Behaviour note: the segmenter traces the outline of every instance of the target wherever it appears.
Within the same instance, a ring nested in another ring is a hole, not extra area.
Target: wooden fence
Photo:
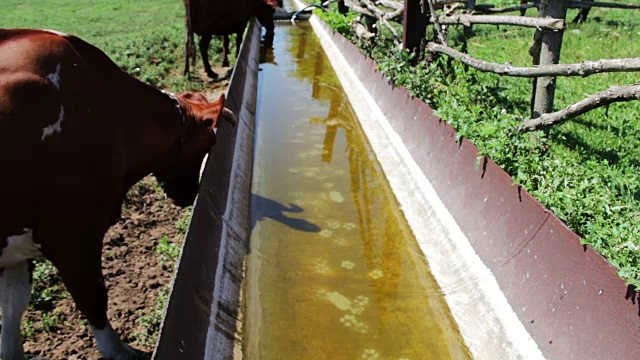
[[[452,57],[478,70],[502,75],[532,78],[531,117],[522,124],[521,129],[525,131],[541,129],[575,117],[596,108],[616,102],[640,99],[640,83],[612,87],[582,100],[564,109],[554,112],[554,101],[557,76],[589,76],[598,73],[640,71],[640,58],[627,58],[590,61],[574,64],[559,64],[568,8],[581,9],[573,22],[582,22],[586,20],[589,9],[596,7],[627,9],[640,9],[640,5],[568,0],[537,0],[530,2],[524,0],[517,6],[501,8],[486,4],[476,4],[474,0],[406,0],[402,2],[395,0],[339,0],[342,6],[360,14],[360,20],[356,25],[356,33],[358,37],[371,38],[377,34],[376,23],[389,29],[399,45],[400,41],[397,32],[389,22],[402,20],[403,32],[401,41],[404,49],[420,54],[422,44],[426,41],[427,27],[433,26],[436,40],[426,44],[426,51]],[[499,25],[535,28],[532,45],[529,52],[532,57],[532,67],[516,67],[476,59],[447,45],[446,27],[452,25],[464,25],[466,35],[471,35],[471,27],[475,25]],[[522,16],[529,7],[539,9],[537,18]],[[521,16],[496,15],[520,10]]]

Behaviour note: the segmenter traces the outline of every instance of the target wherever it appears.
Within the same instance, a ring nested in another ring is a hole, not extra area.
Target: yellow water
[[[447,306],[411,231],[408,226],[331,66],[311,28],[303,24],[278,26],[273,48],[262,52],[265,63],[261,64],[252,205],[251,251],[247,263],[244,300],[243,355],[245,359],[468,359],[469,355]]]

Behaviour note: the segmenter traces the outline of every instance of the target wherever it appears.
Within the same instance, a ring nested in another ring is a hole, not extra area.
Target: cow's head
[[[170,166],[164,170],[155,172],[155,175],[167,196],[175,205],[183,207],[193,204],[198,191],[200,170],[203,159],[210,149],[216,143],[216,128],[220,121],[224,120],[235,126],[237,122],[235,115],[229,110],[224,107],[225,96],[221,95],[216,101],[209,102],[204,95],[192,92],[184,92],[176,96],[184,119],[175,161],[169,159]]]

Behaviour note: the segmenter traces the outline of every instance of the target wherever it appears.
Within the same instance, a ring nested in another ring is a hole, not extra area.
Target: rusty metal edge
[[[610,264],[590,247],[581,245],[579,236],[572,231],[558,218],[523,189],[514,185],[513,179],[490,159],[484,157],[478,167],[478,149],[466,139],[456,143],[456,130],[434,114],[432,109],[402,87],[396,87],[378,70],[374,61],[361,53],[356,46],[321,21],[323,26],[348,61],[356,75],[368,90],[405,144],[415,161],[429,180],[484,263],[492,272],[511,306],[546,358],[635,359],[640,358],[640,339],[637,335],[640,323],[636,293],[627,287]]]
[[[246,33],[227,93],[227,107],[238,115],[239,123],[235,129],[225,123],[220,125],[217,132],[217,142],[210,152],[202,177],[198,196],[194,204],[191,220],[185,238],[154,353],[152,359],[232,359],[236,338],[236,321],[240,305],[239,301],[243,272],[243,264],[248,244],[248,223],[257,92],[258,64],[261,28],[257,21],[252,20]]]

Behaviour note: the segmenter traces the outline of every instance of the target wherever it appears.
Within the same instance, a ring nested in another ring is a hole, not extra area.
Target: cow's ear
[[[220,117],[223,112],[225,100],[225,95],[222,93],[218,99],[210,103],[206,103],[203,108],[201,115],[203,123],[207,126],[212,128],[216,128],[218,121]]]

